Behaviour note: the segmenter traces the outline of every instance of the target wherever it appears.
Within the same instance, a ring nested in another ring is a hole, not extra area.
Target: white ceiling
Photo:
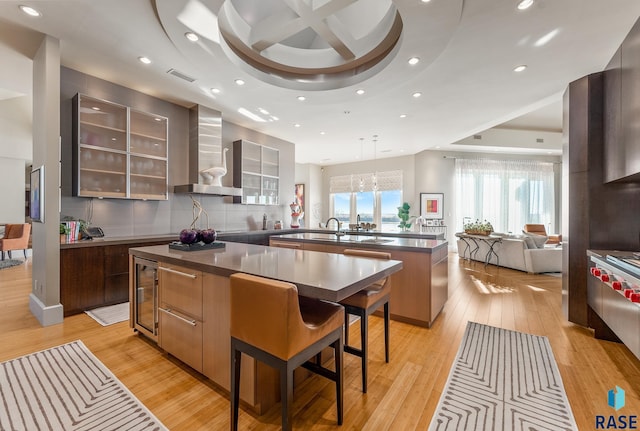
[[[216,17],[224,1],[220,0],[73,0],[9,1],[0,1],[0,26],[13,24],[61,39],[62,65],[186,106],[200,104],[222,111],[225,120],[295,143],[297,162],[323,165],[355,161],[363,153],[360,138],[364,138],[364,159],[373,159],[374,134],[379,158],[411,154],[430,149],[464,151],[462,140],[496,126],[504,130],[531,130],[554,133],[561,130],[561,96],[569,82],[604,68],[640,14],[639,0],[537,0],[529,10],[519,12],[516,0],[432,0],[426,3],[415,0],[394,0],[403,24],[402,35],[385,68],[357,84],[347,80],[347,87],[330,90],[292,89],[264,82],[225,54],[223,47],[211,42],[217,32]],[[258,123],[236,112],[240,106],[259,115],[261,107],[279,120]],[[188,42],[183,34],[190,29],[208,34],[207,44]],[[178,19],[187,7],[199,7],[201,22]],[[30,4],[43,14],[39,18],[28,17],[18,9],[19,4]],[[171,67],[196,79],[192,84],[166,73]],[[0,44],[19,45],[20,41],[0,30]],[[540,148],[534,143],[527,146],[527,153],[549,154],[550,148]],[[18,91],[10,82],[0,82],[0,95]],[[411,66],[406,61],[415,55],[421,58],[419,65]],[[513,73],[513,68],[523,63],[529,67],[522,73]],[[546,44],[538,46],[542,36],[555,34]],[[137,57],[148,56],[153,63],[144,66]],[[233,81],[240,77],[247,83],[239,88]],[[314,0],[321,5],[341,0]],[[518,152],[518,148],[505,145],[505,151]],[[355,95],[355,89],[365,89],[364,95]],[[222,90],[216,95],[211,93],[212,86]],[[377,0],[351,0],[368,4]],[[302,103],[296,99],[301,94],[307,98]],[[250,0],[242,0],[245,10]],[[423,95],[413,99],[414,91]],[[559,147],[551,149],[558,155]]]

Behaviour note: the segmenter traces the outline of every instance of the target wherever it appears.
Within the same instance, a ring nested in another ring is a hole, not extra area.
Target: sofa
[[[476,253],[471,253],[474,248],[472,241],[472,247],[468,247],[462,239],[456,240],[459,257],[510,268],[531,273],[562,272],[562,247],[544,245],[544,241],[534,241],[531,237],[523,235],[494,234],[489,238],[493,239],[499,237],[493,245],[493,252],[489,257],[488,263],[486,259],[490,250],[490,241],[476,240],[479,247]]]

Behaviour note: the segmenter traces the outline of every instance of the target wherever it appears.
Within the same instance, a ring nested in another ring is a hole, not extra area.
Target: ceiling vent
[[[544,143],[544,139],[542,138],[537,138],[536,141],[538,143]]]
[[[482,139],[482,135],[478,135],[480,134],[477,135],[473,135],[473,139],[476,140],[480,140]]]
[[[191,83],[195,81],[196,79],[189,76],[175,69],[172,68],[167,71],[167,73],[187,81]]]

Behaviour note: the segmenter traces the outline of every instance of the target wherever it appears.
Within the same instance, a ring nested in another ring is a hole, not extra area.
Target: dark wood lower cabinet
[[[60,301],[64,309],[64,317],[84,312],[84,310],[98,307],[105,303],[104,298],[104,247],[84,247],[78,248],[61,250],[60,257]]]
[[[128,251],[130,247],[165,244],[169,241],[160,241],[158,242],[133,242],[129,244],[105,245],[98,243],[94,246],[85,246],[74,248],[61,248],[60,253],[60,301],[64,309],[64,317],[81,313],[89,309],[126,302],[129,300],[129,270]]]

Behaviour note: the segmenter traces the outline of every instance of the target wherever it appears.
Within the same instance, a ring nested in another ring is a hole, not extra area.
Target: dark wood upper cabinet
[[[640,181],[640,19],[629,33],[605,70],[604,81],[604,125],[605,129],[604,174],[604,182],[635,182]]]

